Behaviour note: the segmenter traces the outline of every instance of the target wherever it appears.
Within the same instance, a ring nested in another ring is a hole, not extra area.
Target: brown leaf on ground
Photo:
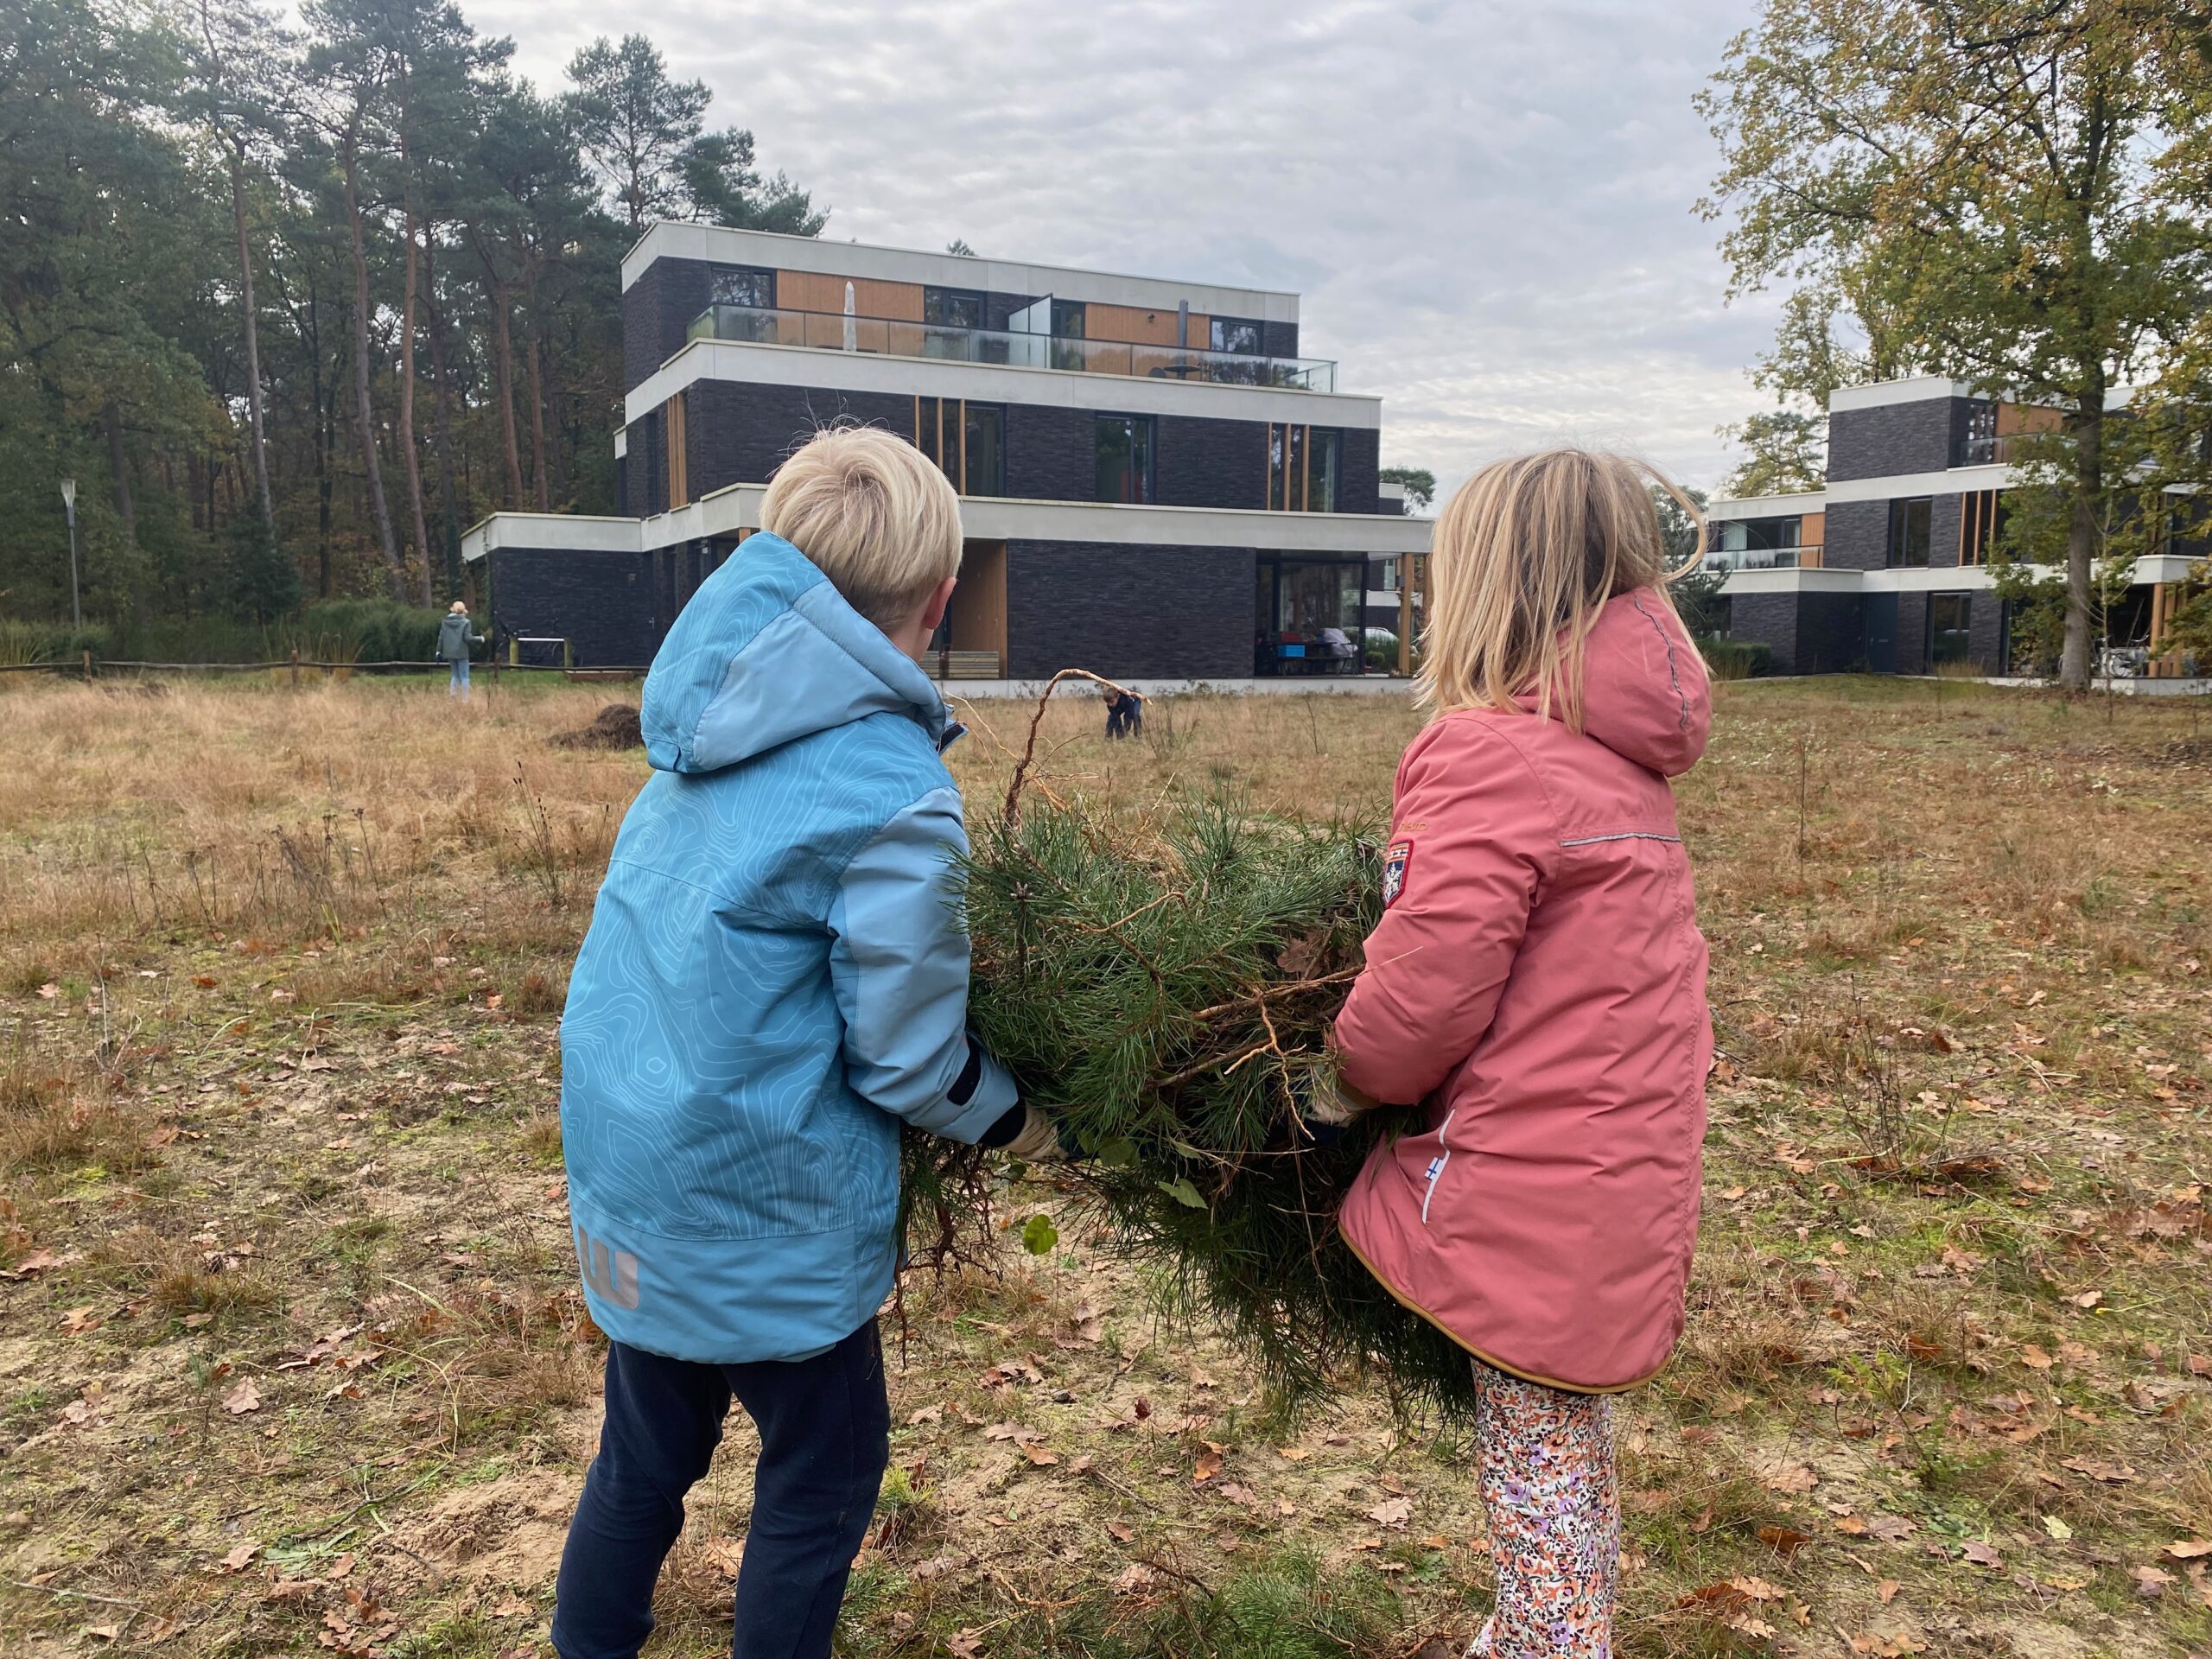
[[[1213,1478],[1218,1475],[1223,1466],[1223,1452],[1221,1446],[1212,1442],[1206,1442],[1205,1450],[1201,1451],[1195,1460],[1192,1478],[1194,1484],[1202,1484]]]
[[[218,1563],[215,1570],[219,1573],[229,1574],[243,1571],[260,1551],[263,1546],[257,1541],[249,1540],[236,1546]]]
[[[1753,1471],[1761,1483],[1770,1490],[1787,1495],[1801,1495],[1810,1492],[1818,1483],[1818,1476],[1810,1465],[1800,1460],[1773,1457],[1756,1465]]]
[[[1379,1503],[1364,1512],[1368,1517],[1382,1527],[1403,1530],[1408,1524],[1412,1509],[1410,1499],[1403,1497],[1392,1497]]]
[[[222,1402],[225,1410],[232,1414],[243,1414],[258,1410],[263,1403],[262,1395],[251,1377],[241,1380],[225,1397]]]

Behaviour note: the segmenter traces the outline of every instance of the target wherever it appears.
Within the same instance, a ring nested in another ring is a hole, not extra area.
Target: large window
[[[975,329],[985,327],[985,296],[978,291],[925,286],[922,296],[925,324]]]
[[[1932,497],[1895,499],[1891,503],[1886,563],[1891,568],[1927,568],[1930,562]]]
[[[1103,502],[1143,504],[1153,502],[1154,422],[1147,416],[1101,414],[1095,417],[1096,499]]]
[[[1726,551],[1769,550],[1800,546],[1802,520],[1797,516],[1724,522],[1718,526],[1720,549]]]
[[[1936,593],[1929,597],[1927,658],[1932,666],[1967,662],[1970,656],[1970,593]]]
[[[1266,505],[1270,510],[1336,512],[1342,460],[1342,432],[1300,425],[1270,425],[1268,436],[1268,466]]]
[[[965,441],[963,493],[971,496],[1002,496],[1005,493],[1005,410],[1003,406],[969,404],[964,406],[964,432]]]
[[[1084,302],[1053,299],[1051,309],[1051,332],[1054,336],[1071,339],[1084,339],[1086,335],[1087,314]]]
[[[1214,351],[1250,355],[1263,354],[1263,328],[1258,321],[1232,318],[1215,317],[1211,320],[1211,348]]]
[[[730,266],[715,266],[710,275],[710,294],[713,303],[770,308],[775,305],[775,285],[773,270]]]
[[[914,441],[918,448],[938,465],[960,494],[969,496],[998,496],[1005,493],[1005,411],[1002,406],[967,403],[960,399],[916,397]]]
[[[1256,563],[1255,671],[1264,675],[1357,674],[1363,671],[1364,637],[1363,620],[1367,564],[1360,559],[1304,559],[1262,555]]]

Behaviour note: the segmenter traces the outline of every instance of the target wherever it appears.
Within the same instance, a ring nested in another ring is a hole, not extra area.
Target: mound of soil
[[[553,736],[551,744],[556,747],[617,750],[643,747],[639,709],[632,705],[618,703],[604,706],[588,727]]]

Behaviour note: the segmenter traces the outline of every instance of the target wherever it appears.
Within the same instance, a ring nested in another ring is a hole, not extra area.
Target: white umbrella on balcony
[[[842,349],[849,353],[857,350],[857,339],[855,285],[849,280],[844,286]]]

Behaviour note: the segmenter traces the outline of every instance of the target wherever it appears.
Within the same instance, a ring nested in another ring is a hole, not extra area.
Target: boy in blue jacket
[[[562,1029],[563,1141],[575,1235],[591,1314],[609,1338],[605,1428],[563,1553],[551,1639],[563,1659],[631,1659],[652,1628],[650,1601],[661,1562],[682,1529],[684,1493],[706,1471],[734,1395],[761,1437],[752,1514],[735,1593],[734,1659],[823,1659],[887,1460],[888,1406],[875,1315],[893,1283],[899,1122],[1036,1160],[1058,1151],[1052,1124],[1020,1104],[1012,1078],[966,1031],[969,957],[952,862],[966,848],[959,791],[938,755],[957,730],[918,661],[950,602],[963,545],[957,500],[940,470],[887,431],[849,429],[820,433],[779,470],[762,504],[763,525],[692,596],[654,659],[640,711],[652,777],[626,814],[572,979]]]

